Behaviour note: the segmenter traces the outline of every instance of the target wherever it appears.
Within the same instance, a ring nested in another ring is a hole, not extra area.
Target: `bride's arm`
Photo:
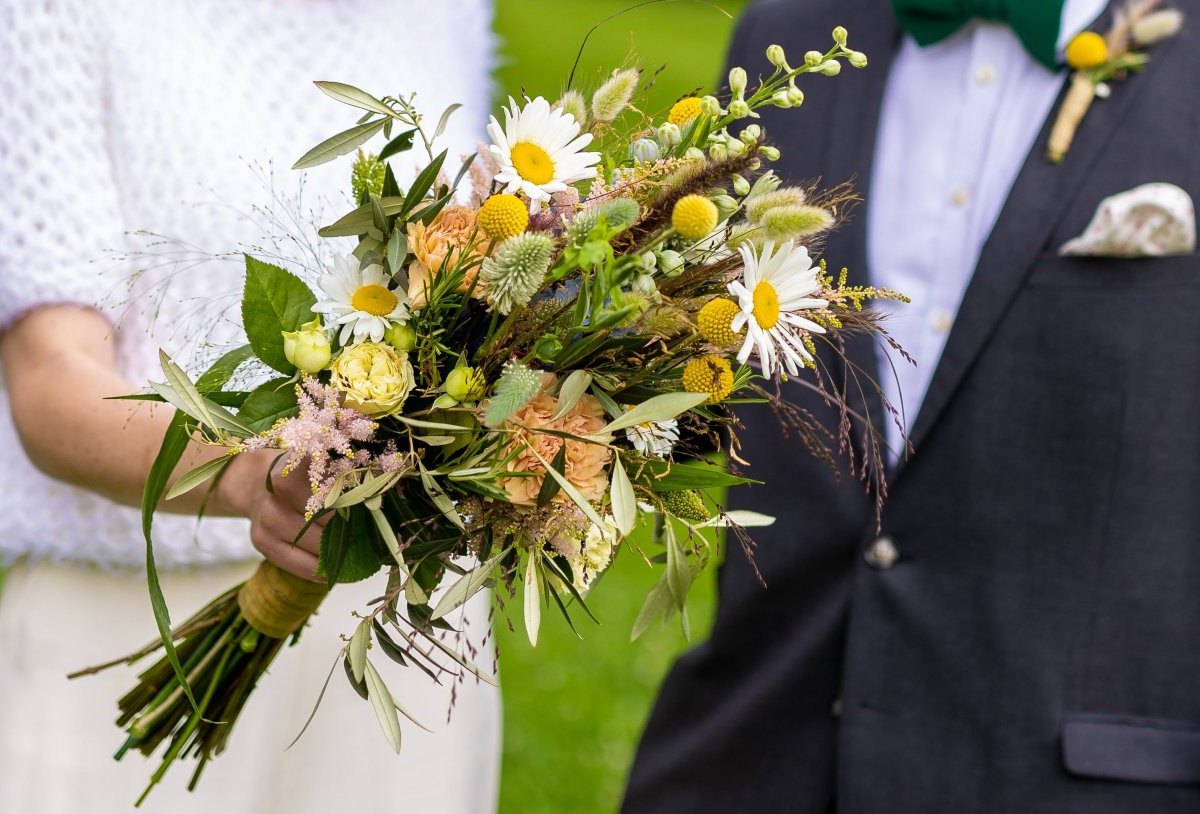
[[[173,412],[170,406],[105,398],[132,392],[137,388],[117,374],[109,320],[92,310],[53,306],[34,310],[0,335],[0,356],[9,392],[14,423],[28,458],[44,473],[129,506],[140,505],[143,486]],[[266,479],[275,454],[261,452],[236,455],[205,508],[208,514],[251,518],[253,543],[268,559],[300,576],[311,577],[315,571],[320,529],[314,525],[296,547],[291,542],[304,523],[303,506],[309,495],[306,478],[273,476],[274,492],[267,491]],[[192,443],[175,471],[177,476],[218,455],[224,450]],[[195,514],[206,490],[199,488],[163,504],[164,510]]]

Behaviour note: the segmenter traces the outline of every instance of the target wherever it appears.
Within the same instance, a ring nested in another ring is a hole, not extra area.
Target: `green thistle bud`
[[[501,313],[507,315],[516,307],[527,304],[541,287],[553,256],[553,242],[549,236],[536,232],[530,232],[506,239],[496,249],[493,256],[484,260],[480,274],[481,278],[487,285],[487,301]]]
[[[573,116],[581,129],[587,127],[588,123],[587,105],[582,95],[577,91],[573,90],[569,90],[563,94],[557,105],[559,108]]]
[[[838,26],[833,29],[832,36],[836,44],[845,48],[848,38],[848,32],[846,28],[842,26]]]
[[[404,324],[392,324],[386,331],[384,335],[384,340],[399,352],[408,352],[414,349],[417,343],[417,335],[415,330],[406,323]]]
[[[577,248],[583,245],[587,240],[590,233],[599,221],[598,208],[590,208],[581,211],[574,216],[566,226],[566,237],[568,244]]]
[[[599,122],[612,122],[628,106],[636,89],[641,73],[636,69],[627,69],[614,72],[611,78],[604,83],[593,95],[591,109],[594,119]]]
[[[641,213],[640,205],[633,198],[623,197],[617,197],[605,202],[595,209],[598,217],[603,217],[611,228],[621,231],[634,225],[639,220]]]
[[[485,423],[494,427],[504,422],[531,401],[542,390],[542,379],[540,374],[522,363],[508,362],[505,367],[496,386],[495,391],[488,404],[485,414]]]
[[[366,201],[370,194],[381,198],[386,172],[386,164],[373,154],[368,154],[359,150],[351,169],[351,180],[352,194],[355,201],[360,202]]]
[[[827,230],[833,225],[834,220],[832,214],[827,210],[816,206],[804,205],[800,206],[782,206],[773,208],[766,212],[761,221],[766,238],[773,240],[799,239]]]
[[[767,47],[766,53],[767,59],[772,65],[790,73],[791,69],[787,62],[784,48],[777,44],[773,44]]]
[[[444,385],[445,393],[458,402],[475,402],[482,398],[486,391],[486,381],[481,371],[475,368],[467,366],[461,366],[453,369],[446,378]]]
[[[695,490],[676,490],[662,493],[662,507],[668,513],[683,520],[695,523],[705,522],[710,519],[711,514],[705,505],[699,492]]]

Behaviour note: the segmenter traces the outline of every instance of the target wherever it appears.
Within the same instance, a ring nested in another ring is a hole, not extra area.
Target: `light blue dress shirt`
[[[868,266],[873,284],[897,290],[912,298],[911,304],[888,307],[887,330],[917,362],[910,364],[891,351],[882,363],[879,380],[886,397],[904,414],[905,432],[911,428],[984,245],[1023,164],[1055,103],[1066,73],[1049,71],[1028,55],[1008,26],[976,21],[944,42],[922,48],[907,36],[892,66],[881,112],[872,179],[867,199]],[[1066,0],[1059,48],[1086,28],[1105,10],[1107,0]],[[889,423],[888,442],[894,462],[904,446],[901,428]]]

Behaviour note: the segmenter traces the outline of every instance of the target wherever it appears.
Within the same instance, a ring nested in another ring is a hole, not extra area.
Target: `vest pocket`
[[[1077,714],[1064,716],[1062,727],[1062,759],[1067,772],[1080,777],[1140,783],[1165,784],[1200,784],[1200,727],[1177,722],[1131,717]]]

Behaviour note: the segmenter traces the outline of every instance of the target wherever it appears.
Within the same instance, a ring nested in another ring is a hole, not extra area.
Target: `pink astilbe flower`
[[[313,495],[305,506],[309,516],[321,509],[334,488],[341,484],[343,488],[357,485],[348,476],[352,471],[372,465],[373,457],[371,451],[353,446],[374,440],[377,424],[362,413],[342,405],[339,391],[306,376],[297,388],[299,416],[280,420],[267,432],[245,441],[244,448],[248,450],[273,448],[285,450],[283,473],[287,474],[306,462]]]

